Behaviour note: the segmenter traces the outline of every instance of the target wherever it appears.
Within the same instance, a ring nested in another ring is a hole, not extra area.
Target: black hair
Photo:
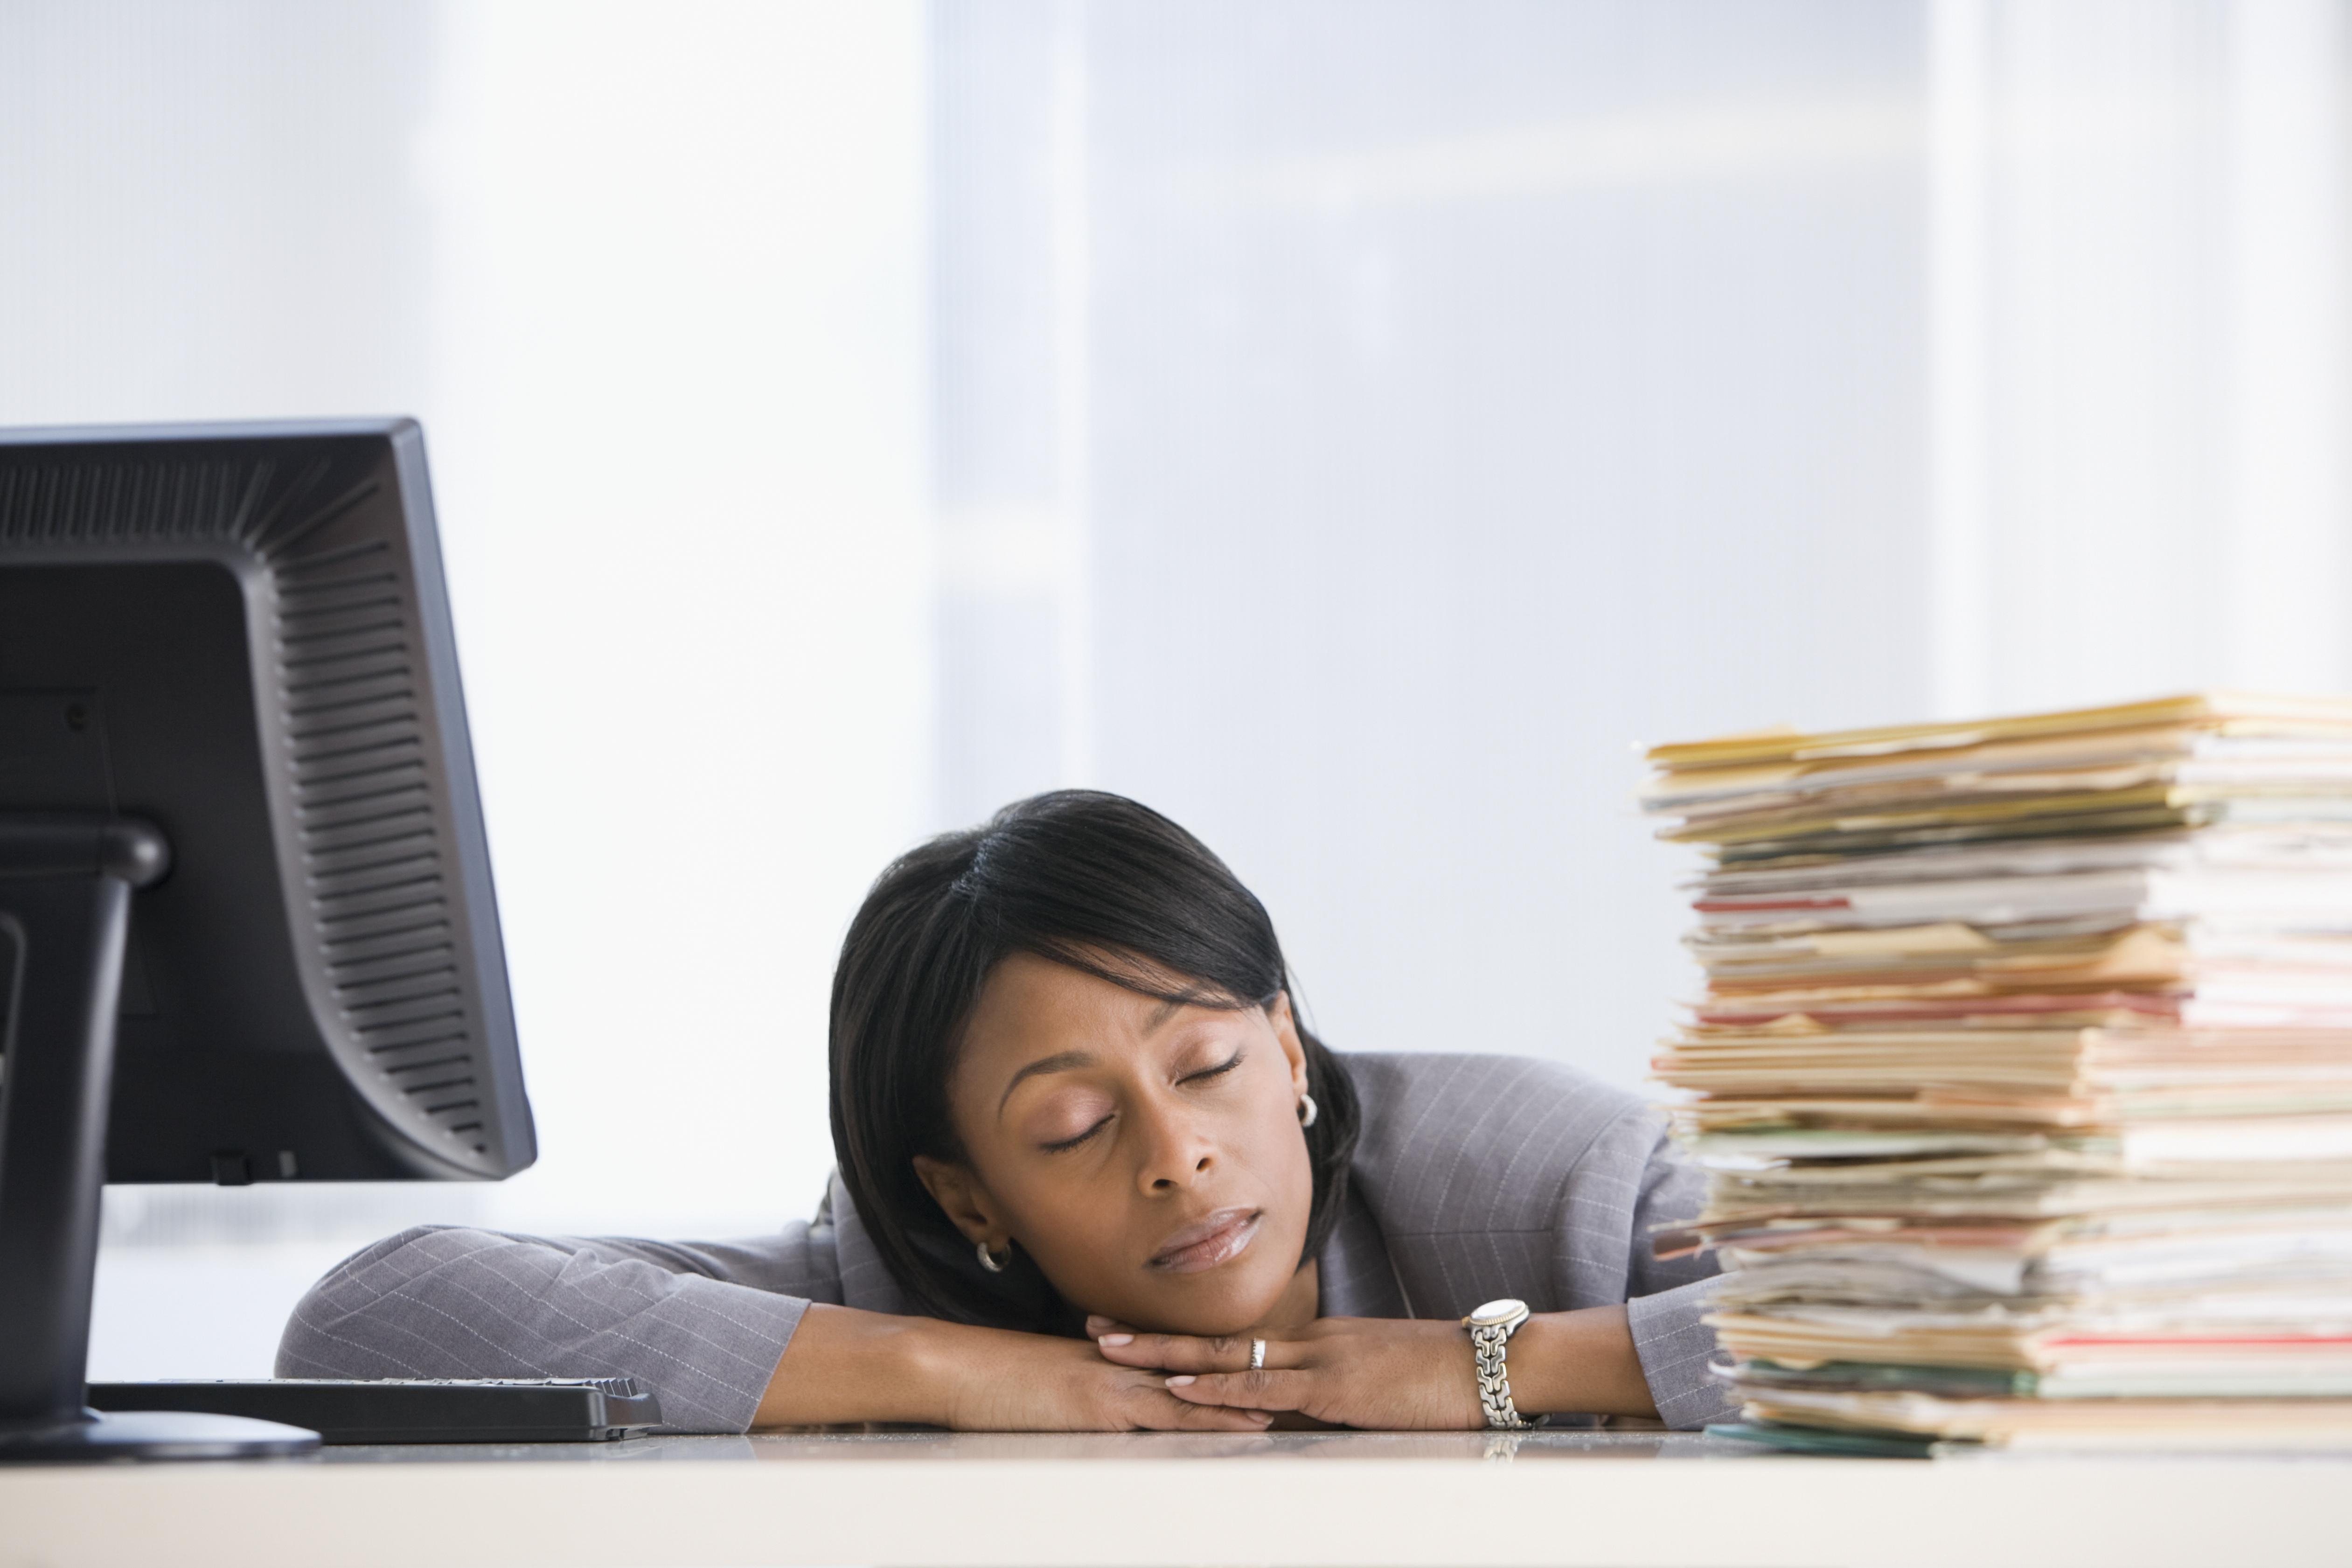
[[[1162,1000],[1232,1009],[1270,1005],[1292,988],[1286,965],[1266,910],[1214,854],[1179,826],[1138,803],[1112,794],[1066,789],[1013,803],[979,827],[939,837],[895,860],[877,879],[846,933],[832,991],[830,1041],[831,1120],[840,1174],[887,1267],[919,1307],[940,1318],[1039,1331],[1076,1332],[1077,1316],[1021,1248],[1003,1274],[988,1274],[916,1174],[916,1156],[963,1163],[947,1088],[963,1028],[992,968],[1011,953],[1029,952]],[[1344,1067],[1300,1022],[1297,1031],[1318,1116],[1306,1131],[1314,1192],[1302,1260],[1316,1254],[1339,1222],[1360,1124],[1358,1100]]]

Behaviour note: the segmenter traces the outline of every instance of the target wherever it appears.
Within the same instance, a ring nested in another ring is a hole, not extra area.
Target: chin
[[[1270,1279],[1254,1279],[1200,1282],[1209,1288],[1165,1292],[1155,1304],[1154,1322],[1136,1325],[1164,1332],[1207,1337],[1236,1334],[1266,1320],[1292,1277],[1286,1274]]]

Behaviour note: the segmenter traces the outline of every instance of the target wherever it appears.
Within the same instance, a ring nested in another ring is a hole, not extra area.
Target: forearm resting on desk
[[[1169,1373],[1213,1368],[1228,1342],[1150,1335],[1139,1343],[1106,1345],[819,1304],[809,1307],[775,1371],[753,1420],[761,1428],[892,1421],[984,1430],[1263,1429],[1275,1411],[1294,1409],[1342,1424],[1393,1428],[1475,1425],[1476,1405],[1468,1337],[1454,1322],[1323,1319],[1303,1331],[1304,1373],[1281,1373],[1282,1391],[1234,1376],[1186,1377],[1181,1396],[1164,1381]],[[1513,1339],[1508,1363],[1516,1400],[1521,1410],[1654,1416],[1658,1413],[1622,1306],[1535,1315]]]
[[[753,1417],[754,1427],[808,1426],[875,1421],[946,1426],[952,1399],[943,1374],[940,1329],[955,1327],[932,1321],[813,1303],[799,1321]]]
[[[870,1422],[910,1423],[977,1430],[1264,1430],[1269,1419],[1259,1413],[1203,1408],[1170,1394],[1161,1377],[1103,1362],[1090,1342],[814,1303],[801,1318],[753,1417],[754,1427],[807,1426]]]
[[[1636,1350],[1625,1307],[1617,1305],[1533,1315],[1512,1339],[1507,1357],[1515,1405],[1524,1413],[1569,1413],[1657,1417],[1657,1405]]]
[[[1475,1427],[1484,1424],[1472,1340],[1460,1323],[1450,1319],[1320,1318],[1290,1331],[1207,1338],[1135,1331],[1108,1321],[1089,1323],[1107,1359],[1174,1373],[1170,1385],[1181,1398],[1209,1406],[1293,1413],[1321,1422],[1366,1429],[1420,1430]],[[1624,1306],[1601,1306],[1530,1317],[1511,1342],[1507,1363],[1516,1405],[1525,1414],[1567,1413],[1653,1416],[1657,1410]]]

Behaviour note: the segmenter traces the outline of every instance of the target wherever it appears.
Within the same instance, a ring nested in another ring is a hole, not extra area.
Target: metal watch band
[[[1527,1321],[1527,1308],[1512,1301],[1517,1311],[1502,1322],[1484,1322],[1477,1321],[1505,1303],[1494,1303],[1464,1321],[1473,1341],[1480,1403],[1489,1429],[1510,1431],[1527,1430],[1541,1424],[1522,1419],[1513,1401],[1507,1374],[1507,1346],[1513,1333]]]

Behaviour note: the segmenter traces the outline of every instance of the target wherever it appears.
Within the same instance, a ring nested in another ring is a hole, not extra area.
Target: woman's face
[[[1270,1007],[1231,1010],[1166,1003],[1034,955],[1013,954],[993,969],[971,1018],[950,1089],[951,1111],[970,1166],[918,1158],[920,1177],[968,1239],[1023,1247],[1071,1305],[1139,1327],[1194,1334],[1230,1334],[1265,1321],[1297,1273],[1312,1199],[1312,1169],[1296,1110],[1307,1085],[1304,1054],[1285,997]]]

